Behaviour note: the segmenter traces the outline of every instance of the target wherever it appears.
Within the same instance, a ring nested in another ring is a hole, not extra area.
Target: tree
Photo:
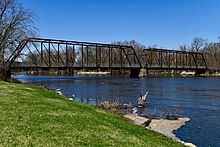
[[[188,51],[190,49],[186,46],[188,45],[183,44],[185,45],[182,45],[178,48],[182,51]]]
[[[212,42],[208,44],[204,50],[204,52],[203,52],[206,59],[207,64],[210,69],[212,69],[219,70],[220,68],[220,43],[214,43]]]
[[[23,8],[22,4],[13,0],[0,0],[0,67],[4,68],[7,65],[4,65],[5,59],[14,51],[21,40],[31,37],[35,37],[37,29],[35,28],[33,18],[33,13],[28,10]]]
[[[115,41],[111,44],[121,45],[132,46],[137,54],[137,55],[139,58],[142,52],[144,48],[145,50],[146,48],[147,47],[143,45],[134,40],[130,40],[132,41]]]
[[[199,52],[204,51],[202,50],[206,47],[207,43],[207,40],[200,37],[196,37],[192,40],[191,45],[191,50],[189,50],[195,52]]]

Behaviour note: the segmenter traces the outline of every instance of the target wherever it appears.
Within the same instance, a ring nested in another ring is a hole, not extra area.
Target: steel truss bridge
[[[5,65],[11,69],[22,69],[26,70],[33,69],[43,69],[41,70],[55,69],[64,70],[68,69],[79,70],[129,70],[137,74],[141,69],[152,70],[194,70],[198,72],[204,72],[207,68],[206,62],[202,53],[188,52],[184,51],[172,50],[158,49],[154,48],[144,49],[141,55],[137,55],[134,48],[131,46],[98,43],[86,42],[75,41],[59,40],[51,39],[33,38],[22,40],[14,52],[6,59]]]

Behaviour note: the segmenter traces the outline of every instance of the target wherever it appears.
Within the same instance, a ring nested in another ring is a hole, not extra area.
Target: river
[[[140,94],[145,94],[148,90],[149,94],[147,100],[147,108],[140,113],[162,114],[169,111],[173,112],[177,111],[181,116],[190,118],[190,121],[186,123],[183,127],[174,132],[178,138],[187,142],[191,142],[198,146],[220,146],[220,77],[158,77],[136,78],[122,77],[100,76],[70,76],[72,77],[64,76],[37,76],[13,75],[16,79],[20,80],[24,83],[44,86],[51,89],[60,88],[63,94],[67,97],[72,97],[77,101],[89,104],[96,104],[96,99],[121,99],[125,103],[131,103],[135,106],[137,106],[137,100]]]

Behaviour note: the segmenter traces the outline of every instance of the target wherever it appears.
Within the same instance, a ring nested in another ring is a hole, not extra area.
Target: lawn
[[[164,136],[139,126],[133,125],[129,120],[123,119],[116,115],[94,107],[92,106],[79,103],[66,99],[54,92],[46,90],[40,87],[36,87],[28,85],[0,82],[0,138],[0,146],[139,146],[137,147],[145,146],[184,146]]]

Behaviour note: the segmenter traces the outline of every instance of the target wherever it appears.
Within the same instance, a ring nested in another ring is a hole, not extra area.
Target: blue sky
[[[23,3],[24,7],[36,13],[36,25],[39,29],[39,36],[45,38],[49,38],[75,40],[96,42],[109,43],[114,41],[135,40],[146,46],[152,46],[157,45],[157,46],[171,49],[175,49],[184,44],[189,44],[194,37],[201,37],[210,41],[217,42],[220,35],[220,0],[17,0]]]

